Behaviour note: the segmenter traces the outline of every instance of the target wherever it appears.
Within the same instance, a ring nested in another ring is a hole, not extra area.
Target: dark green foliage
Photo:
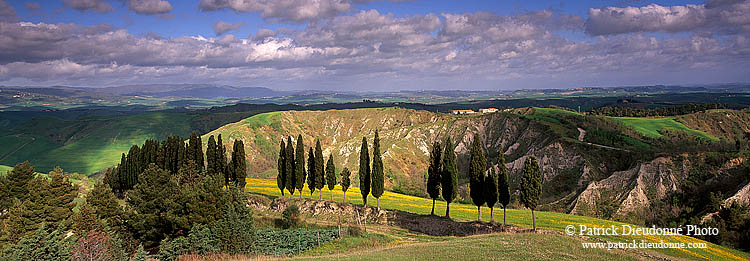
[[[428,172],[427,185],[427,192],[429,196],[433,199],[433,205],[431,215],[434,215],[435,200],[440,197],[440,191],[442,168],[442,150],[439,141],[435,141],[432,149],[430,154]]]
[[[484,172],[486,168],[486,160],[483,149],[481,139],[477,134],[475,134],[473,144],[472,142],[470,153],[469,168],[470,194],[472,201],[477,207],[479,211],[479,217],[481,218],[481,207],[485,202],[486,198],[485,194],[486,190],[484,184],[485,178]]]
[[[315,185],[317,190],[321,191],[321,199],[322,197],[322,190],[326,183],[325,176],[325,164],[321,146],[319,139],[316,139],[315,152],[314,160],[315,162]]]
[[[7,187],[11,198],[15,198],[22,201],[28,198],[30,189],[30,188],[35,185],[30,182],[36,177],[34,168],[30,165],[28,161],[17,164],[14,167],[8,174],[7,179]]]
[[[280,190],[283,197],[284,193],[284,189],[286,188],[286,146],[283,139],[282,139],[280,143],[279,154],[277,166],[277,186]]]
[[[307,165],[308,165],[307,182],[308,188],[310,191],[311,197],[312,199],[312,195],[316,188],[316,183],[315,172],[316,166],[315,161],[315,157],[312,146],[309,149]]]
[[[55,226],[67,219],[73,214],[73,209],[75,205],[74,199],[78,196],[78,186],[74,185],[68,180],[67,176],[63,175],[61,169],[57,168],[58,172],[52,172],[49,174],[50,180],[48,181],[46,186],[41,186],[37,189],[41,190],[39,195],[43,200],[45,217],[45,221],[51,226]]]
[[[332,191],[335,187],[337,180],[334,161],[333,154],[330,154],[326,166],[325,170],[326,176],[326,182],[328,187],[331,192],[331,198],[333,201],[333,196]]]
[[[71,242],[64,239],[62,229],[57,229],[49,233],[45,227],[41,227],[35,231],[25,236],[16,244],[7,245],[2,253],[0,259],[15,260],[70,260],[70,254]]]
[[[180,228],[185,229],[191,228],[195,224],[209,224],[221,218],[223,205],[228,199],[228,193],[221,188],[223,183],[220,176],[204,176],[189,182],[179,182],[180,196],[176,198],[176,202],[182,207],[179,215],[176,215],[176,222]],[[176,212],[179,210],[172,210]],[[184,174],[185,172],[179,173]]]
[[[441,190],[443,198],[447,203],[446,212],[446,217],[449,217],[449,208],[450,204],[456,197],[458,193],[457,175],[458,171],[456,161],[455,149],[451,140],[448,138],[445,144],[445,148],[444,152],[442,165],[443,169],[441,177]]]
[[[536,230],[534,211],[537,207],[542,191],[542,176],[540,168],[535,156],[531,155],[524,161],[524,172],[521,178],[520,191],[520,202],[526,207],[532,210],[533,229]]]
[[[177,232],[177,220],[182,208],[177,199],[180,193],[178,184],[171,180],[169,172],[163,170],[153,164],[140,175],[143,182],[139,184],[128,194],[127,201],[130,207],[130,211],[127,215],[127,225],[134,234],[136,238],[141,240],[148,248],[155,247],[164,238]]]
[[[367,197],[370,192],[371,179],[370,172],[370,159],[369,155],[367,142],[366,137],[363,137],[362,144],[360,152],[359,171],[360,188],[361,194],[363,198],[363,205],[366,206],[367,204]]]
[[[280,255],[285,255],[289,256],[298,254],[298,244],[302,252],[318,247],[318,243],[323,244],[338,238],[338,233],[337,229],[306,229],[282,230],[274,230],[269,228],[257,232],[257,241],[254,249],[257,254],[269,256]]]
[[[136,251],[136,255],[134,256],[133,261],[146,261],[148,257],[148,252],[145,251],[143,245],[141,245],[143,244],[139,245]]]
[[[200,136],[193,132],[190,136],[188,140],[188,145],[186,149],[187,153],[186,161],[193,161],[198,172],[204,168],[204,154],[202,148],[202,141]]]
[[[541,170],[535,156],[532,155],[527,158],[524,163],[524,172],[521,178],[520,191],[520,202],[526,207],[530,209],[537,209],[539,199],[541,195],[542,189]]]
[[[215,253],[219,251],[218,245],[219,245],[214,236],[210,226],[201,224],[195,224],[191,229],[187,237],[187,244],[189,247],[186,252],[193,254],[204,255],[212,253]]]
[[[373,149],[372,170],[371,174],[372,188],[372,194],[378,201],[378,210],[379,208],[379,198],[384,192],[384,172],[383,165],[380,148],[380,143],[379,134],[376,130],[373,145]]]
[[[217,159],[218,153],[218,146],[215,140],[214,135],[210,135],[207,144],[206,153],[207,173],[214,175],[222,172],[217,165],[218,161]]]
[[[6,210],[12,206],[14,199],[11,195],[10,190],[8,185],[8,181],[7,176],[4,176],[0,175],[0,213],[4,213],[5,211]],[[0,219],[2,218],[2,214],[0,214]]]
[[[501,204],[505,209],[510,202],[510,186],[508,178],[508,172],[505,163],[505,155],[501,152],[499,157],[498,164],[498,187],[497,185],[498,193],[498,203]]]
[[[179,237],[171,240],[165,239],[161,241],[159,248],[158,256],[159,260],[169,261],[178,260],[181,255],[188,254],[188,250],[190,247],[185,237]],[[138,253],[142,248],[142,244],[139,248]],[[145,255],[143,259],[145,261]]]
[[[281,224],[282,227],[286,229],[291,228],[297,227],[300,221],[300,211],[298,206],[294,205],[289,205],[291,206],[286,207],[282,213]]]
[[[216,167],[220,172],[224,174],[225,185],[229,185],[229,175],[227,159],[226,153],[226,149],[223,143],[221,134],[219,134],[217,139],[217,143],[216,160],[217,160]]]
[[[291,136],[289,136],[286,144],[285,153],[285,171],[286,177],[285,186],[287,190],[290,194],[290,196],[294,194],[296,187],[296,173],[295,169],[296,165],[295,150],[293,146],[294,145]]]
[[[244,144],[242,140],[237,139],[234,142],[232,154],[232,158],[230,164],[231,173],[232,173],[231,179],[234,186],[240,188],[244,189],[246,181],[247,171],[247,167],[246,163],[245,154]]]
[[[491,210],[498,201],[498,191],[497,186],[498,182],[498,178],[494,170],[494,168],[490,168],[489,174],[485,178],[484,183],[484,188],[485,202]]]
[[[643,108],[617,107],[608,106],[606,107],[600,107],[592,110],[590,114],[599,115],[603,115],[615,117],[642,117],[665,116],[673,116],[693,113],[703,111],[714,109],[727,109],[728,105],[722,104],[701,103],[699,104],[689,104],[677,106],[662,107],[653,109]]]
[[[350,185],[350,176],[351,174],[348,168],[346,167],[341,171],[340,176],[341,174],[341,183],[342,191],[344,192],[344,196]]]
[[[302,195],[302,190],[304,186],[306,175],[305,167],[304,146],[301,133],[297,138],[297,144],[295,156],[295,183],[296,187],[300,194],[300,198]]]

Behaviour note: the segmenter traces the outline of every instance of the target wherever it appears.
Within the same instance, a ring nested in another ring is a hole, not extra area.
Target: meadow
[[[675,121],[675,117],[648,118],[638,117],[611,117],[611,118],[621,122],[625,125],[636,130],[646,136],[654,138],[662,137],[661,130],[668,129],[680,130],[701,138],[714,141],[718,141],[719,139],[701,131],[689,128],[681,123]]]
[[[704,249],[659,249],[658,253],[681,258],[722,260],[735,259],[750,259],[750,254],[720,246],[687,236],[596,236],[595,239],[604,240],[612,242],[629,242],[633,240],[649,242],[696,242],[706,243],[708,247]],[[571,225],[575,226],[584,225],[591,227],[598,227],[621,226],[623,223],[582,216],[551,212],[536,211],[536,222],[538,228],[561,232],[565,231],[566,226]],[[381,197],[380,204],[381,208],[405,211],[422,215],[430,214],[433,200],[386,191]],[[275,179],[255,179],[249,178],[245,189],[249,192],[272,196],[281,196]],[[457,221],[473,221],[477,219],[477,208],[473,205],[452,203],[450,217]],[[530,210],[507,209],[507,220],[509,225],[525,228],[532,228],[531,214]],[[350,187],[346,194],[346,202],[361,205],[363,201],[359,189],[355,187]],[[339,202],[344,201],[344,195],[340,187],[336,186],[333,192],[333,200]],[[445,201],[436,201],[435,214],[444,215],[446,206]],[[489,208],[482,206],[482,221],[489,222],[490,216]],[[495,207],[495,222],[502,222],[502,208]],[[331,193],[326,186],[323,190],[323,200],[330,200]],[[377,202],[374,197],[368,196],[368,206],[375,207]],[[306,187],[303,191],[303,197],[310,198],[310,193]],[[316,191],[312,199],[318,199],[320,192]],[[296,192],[294,197],[299,197]]]

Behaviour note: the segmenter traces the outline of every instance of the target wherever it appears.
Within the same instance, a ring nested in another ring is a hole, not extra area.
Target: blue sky
[[[562,87],[747,82],[750,78],[747,68],[750,63],[750,1],[713,0],[709,1],[429,1],[323,0],[209,0],[185,1],[163,0],[116,0],[0,1],[0,52],[0,85],[69,85],[94,87],[146,83],[209,83],[242,86],[264,86],[276,89],[468,89],[558,88]]]

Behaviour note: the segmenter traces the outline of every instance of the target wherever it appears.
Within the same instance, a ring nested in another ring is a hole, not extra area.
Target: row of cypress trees
[[[138,177],[150,164],[154,164],[160,168],[171,173],[176,173],[181,169],[187,166],[197,173],[204,173],[204,175],[223,175],[225,185],[235,185],[239,187],[244,187],[247,168],[243,141],[238,139],[234,141],[231,159],[227,162],[227,152],[220,133],[216,140],[212,134],[209,138],[205,155],[203,151],[201,137],[193,133],[185,144],[183,137],[171,136],[161,142],[152,139],[146,140],[142,146],[133,145],[127,154],[123,153],[119,164],[105,177],[105,181],[115,192],[122,193],[133,188],[139,182]]]
[[[373,144],[372,166],[371,168],[367,141],[366,137],[363,137],[360,151],[359,172],[358,172],[360,184],[360,191],[363,198],[363,205],[367,206],[367,198],[370,193],[376,198],[378,211],[380,210],[379,199],[384,194],[384,168],[380,148],[380,142],[379,133],[376,129]]]
[[[316,189],[320,191],[320,199],[322,199],[322,190],[326,185],[331,192],[331,200],[333,200],[333,189],[338,182],[336,174],[333,154],[329,155],[328,161],[324,164],[324,158],[319,138],[317,139],[314,148],[310,146],[307,161],[307,170],[305,167],[305,155],[304,144],[301,133],[299,134],[296,141],[296,149],[291,136],[288,137],[285,144],[283,137],[280,143],[279,154],[277,164],[277,186],[280,190],[281,194],[284,195],[286,190],[292,198],[296,189],[299,193],[301,199],[303,190],[306,179],[311,199]],[[342,177],[341,182],[342,190],[345,194],[350,185],[349,178],[350,173],[348,169],[344,168],[341,173]]]
[[[494,204],[499,203],[503,208],[503,228],[506,224],[505,210],[510,201],[510,189],[504,153],[500,152],[496,172],[494,167],[488,169],[481,138],[476,134],[470,150],[469,169],[469,187],[471,200],[478,208],[478,220],[481,220],[481,206],[486,204],[491,210],[490,220],[494,223]],[[435,200],[442,196],[447,204],[445,217],[449,217],[450,204],[457,195],[457,174],[456,157],[453,144],[449,137],[442,148],[439,141],[435,141],[430,156],[427,185],[427,192],[433,200],[432,216],[434,214]],[[532,211],[533,226],[536,230],[534,211],[538,204],[542,189],[541,170],[535,156],[532,155],[525,160],[524,169],[520,186],[520,202]]]

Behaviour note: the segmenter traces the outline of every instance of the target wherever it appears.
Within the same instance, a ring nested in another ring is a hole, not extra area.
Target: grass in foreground
[[[358,260],[381,260],[385,259],[392,260],[491,260],[495,259],[512,260],[545,260],[576,259],[601,260],[636,260],[636,258],[623,251],[600,249],[582,249],[580,239],[553,234],[511,234],[497,233],[493,234],[458,238],[444,241],[397,245],[368,251],[357,251],[336,255],[312,257],[300,257],[296,259],[335,259]]]
[[[707,249],[657,249],[658,252],[675,257],[724,260],[731,259],[750,259],[750,254],[720,246],[687,236],[602,236],[597,238],[613,242],[627,242],[644,240],[646,242],[678,242],[707,243]],[[621,226],[623,223],[581,216],[551,212],[536,211],[536,217],[537,227],[564,232],[567,225],[595,227]],[[388,209],[400,210],[418,214],[430,214],[432,203],[430,199],[415,197],[386,191],[380,200],[381,208]],[[247,179],[246,191],[256,193],[273,196],[282,195],[277,187],[275,179]],[[477,218],[477,206],[455,203],[451,203],[451,216],[454,220],[463,221],[471,221]],[[529,210],[507,209],[508,224],[528,228],[532,226],[531,214]],[[351,187],[346,195],[346,202],[362,205],[362,198],[358,187]],[[435,213],[442,216],[445,212],[446,204],[442,201],[437,201]],[[340,187],[336,186],[334,190],[334,200],[340,203],[344,199]],[[482,207],[482,221],[489,222],[489,208]],[[502,209],[495,208],[495,220],[502,223]],[[330,200],[330,192],[326,187],[323,191],[323,199]],[[369,195],[368,206],[375,207],[375,198]],[[303,194],[306,198],[310,197],[309,190],[305,188]],[[319,198],[317,190],[312,198]],[[581,250],[580,246],[573,250]],[[297,192],[294,197],[298,197]]]

